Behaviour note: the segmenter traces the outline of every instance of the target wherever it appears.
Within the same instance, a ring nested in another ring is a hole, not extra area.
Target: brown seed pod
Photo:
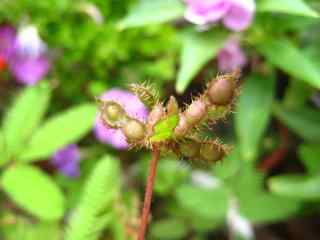
[[[206,105],[204,100],[199,98],[191,103],[185,111],[184,114],[188,123],[191,125],[194,125],[201,121],[206,116],[207,112],[207,110]]]
[[[179,148],[180,152],[184,157],[191,158],[197,158],[195,157],[199,156],[200,150],[200,144],[198,142],[190,141],[185,141],[187,142],[183,142],[179,143]]]
[[[146,132],[144,124],[139,121],[135,119],[129,119],[126,123],[122,128],[122,131],[126,137],[127,141],[131,143],[132,142],[136,142],[140,141],[145,138]]]
[[[205,143],[202,143],[201,146],[200,151],[200,155],[202,159],[211,163],[215,162],[223,158],[224,154],[224,152],[223,148],[216,143],[214,142],[209,142]]]
[[[221,76],[209,86],[207,93],[207,95],[211,103],[217,105],[226,105],[232,102],[233,97],[236,86],[234,79]]]

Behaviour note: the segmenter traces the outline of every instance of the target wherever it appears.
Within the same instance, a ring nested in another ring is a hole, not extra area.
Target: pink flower
[[[226,43],[224,47],[219,53],[217,57],[218,61],[218,67],[219,71],[224,72],[230,72],[242,67],[246,64],[247,60],[245,55],[241,48],[240,48],[238,39],[231,37]]]
[[[111,100],[116,102],[120,104],[125,110],[130,117],[137,119],[143,122],[146,122],[148,114],[148,110],[140,100],[135,95],[130,92],[115,88],[113,88],[102,95],[101,98],[104,100]],[[97,115],[94,131],[96,138],[103,143],[106,143],[111,145],[115,148],[120,150],[128,148],[128,144],[124,135],[120,129],[114,129],[106,127],[102,122],[102,120]]]
[[[15,28],[10,25],[5,24],[0,26],[0,59],[3,63],[2,64],[4,68],[7,64],[11,72],[18,82],[27,85],[34,85],[40,80],[48,73],[50,66],[49,59],[46,52],[47,48],[45,44],[41,39],[36,28],[32,25],[26,26],[22,28],[16,34]]]
[[[189,21],[194,23],[198,25],[205,25],[209,24],[216,23],[221,20],[225,26],[234,31],[242,31],[249,27],[252,21],[255,11],[255,4],[254,0],[185,0],[187,5],[187,9],[185,13],[185,18]]]

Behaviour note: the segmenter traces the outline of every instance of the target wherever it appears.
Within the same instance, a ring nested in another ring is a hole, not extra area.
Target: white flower
[[[233,197],[230,201],[229,205],[229,209],[227,215],[227,219],[229,227],[233,235],[239,235],[246,239],[253,239],[254,235],[253,228],[251,224],[247,219],[240,215],[237,201]]]
[[[23,27],[18,31],[17,38],[17,46],[18,50],[21,54],[26,55],[33,58],[36,58],[42,54],[47,50],[47,46],[46,45],[42,40],[39,35],[38,30],[34,25],[28,25]]]
[[[197,171],[193,171],[191,176],[193,184],[194,184],[200,187],[209,189],[213,189],[220,186],[221,183],[220,183],[219,179],[218,179],[204,171],[196,170]]]

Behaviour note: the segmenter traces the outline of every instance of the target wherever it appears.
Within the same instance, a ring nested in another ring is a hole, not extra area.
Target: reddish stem
[[[145,239],[145,235],[147,228],[149,217],[152,198],[153,190],[157,168],[158,160],[159,160],[160,152],[157,146],[154,146],[152,152],[152,159],[150,165],[146,188],[145,193],[144,203],[142,215],[140,225],[139,231],[138,240],[143,240]]]
[[[289,138],[288,129],[283,126],[283,125],[280,124],[278,125],[280,137],[280,144],[278,148],[276,149],[259,164],[258,169],[263,171],[266,172],[270,170],[280,163],[284,158],[288,152]]]

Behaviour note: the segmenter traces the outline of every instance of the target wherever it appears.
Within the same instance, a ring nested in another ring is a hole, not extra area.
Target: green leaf
[[[244,160],[254,160],[257,156],[259,143],[268,124],[269,123],[271,110],[274,93],[274,88],[275,82],[273,77],[264,77],[257,75],[253,75],[248,78],[244,84],[239,101],[236,109],[235,120],[236,131],[239,139],[240,148],[241,154]]]
[[[0,130],[0,167],[6,163],[9,159],[7,153],[7,151],[4,137],[2,132]]]
[[[257,46],[259,52],[263,55],[273,64],[282,70],[286,72],[294,77],[298,80],[303,81],[316,88],[320,88],[320,72],[316,65],[312,62],[310,58],[291,42],[287,39],[279,37],[277,38],[270,38],[264,38],[262,42]]]
[[[276,117],[282,122],[286,124],[286,126],[296,133],[301,137],[309,141],[320,141],[320,130],[319,126],[320,118],[320,112],[312,109],[308,107],[298,108],[289,110],[277,104],[273,106],[273,111]]]
[[[52,240],[57,240],[61,239],[61,231],[59,227],[59,223],[55,221],[34,223],[34,221],[30,221],[30,219],[26,219],[21,217],[14,216],[15,222],[13,225],[5,228],[3,228],[2,235],[3,239],[9,240],[13,240],[17,239],[22,240],[37,240],[41,239]]]
[[[173,136],[174,130],[177,125],[179,121],[179,117],[177,114],[166,117],[165,119],[159,121],[154,127],[154,133],[152,137],[149,139],[153,142],[157,142],[164,141],[171,138]]]
[[[205,189],[194,187],[190,185],[183,185],[177,189],[176,196],[179,204],[187,210],[196,216],[202,217],[208,219],[222,219],[225,217],[228,205],[228,193],[226,189],[222,188],[209,189]]]
[[[272,192],[276,193],[280,195],[294,198],[302,200],[320,200],[320,175],[316,176],[306,176],[293,174],[287,175],[277,176],[269,179],[268,184]]]
[[[6,144],[7,149],[10,156],[15,155],[20,152],[27,142],[29,138],[34,130],[40,123],[48,107],[50,96],[50,92],[49,88],[46,84],[42,84],[37,86],[25,88],[17,98],[9,110],[5,117],[3,121],[3,128]]]
[[[313,90],[312,88],[301,81],[291,81],[288,86],[286,90],[284,100],[283,99],[284,106],[288,108],[288,109],[298,107],[303,107],[305,104],[310,98],[312,94]]]
[[[65,205],[64,197],[62,192],[50,177],[35,167],[30,166],[18,165],[19,166],[12,167],[5,171],[1,178],[1,185],[3,189],[14,202],[22,208],[37,217],[44,220],[56,220],[62,217],[64,213],[64,203]]]
[[[239,147],[236,147],[236,148],[232,150],[232,152],[227,155],[223,160],[217,163],[212,167],[214,175],[218,177],[220,179],[226,180],[236,175],[236,174],[239,170],[242,163],[241,162],[240,151]]]
[[[261,12],[272,12],[297,15],[308,17],[315,17],[315,18],[319,17],[318,13],[311,8],[302,0],[262,0],[258,5],[258,6],[257,10]]]
[[[87,104],[82,105],[78,106],[59,114],[53,117],[43,124],[34,134],[29,144],[27,149],[19,156],[19,160],[28,162],[38,160],[42,158],[46,158],[52,154],[57,150],[65,145],[73,143],[77,141],[90,131],[93,125],[94,120],[96,113],[96,109],[95,105]]]
[[[151,233],[152,239],[172,239],[170,240],[177,239],[183,239],[184,237],[188,232],[188,228],[185,224],[185,223],[180,220],[176,219],[164,219],[166,220],[161,220],[153,223],[151,227]]]
[[[119,194],[121,181],[119,161],[110,156],[104,156],[97,164],[85,185],[80,203],[71,219],[69,228],[66,235],[65,239],[70,240],[97,240],[107,223],[113,222],[116,220],[111,219],[109,214],[112,213],[114,207],[113,202]]]
[[[240,210],[240,214],[247,218],[255,223],[259,223],[274,222],[284,220],[293,215],[297,213],[301,205],[298,202],[288,198],[273,195],[262,192],[258,194],[244,195],[240,196],[239,201]]]
[[[209,60],[213,59],[224,45],[227,35],[226,33],[217,30],[210,32],[204,32],[190,31],[186,32],[184,37],[180,62],[180,68],[178,74],[176,85],[176,90],[180,93],[184,92],[193,78]]]
[[[169,21],[182,17],[184,13],[184,7],[183,3],[179,0],[155,0],[151,1],[147,0],[140,0],[136,4],[125,18],[119,23],[119,28],[122,29],[147,25],[163,23]]]
[[[320,171],[320,151],[319,144],[304,144],[299,147],[299,155],[304,164],[307,169],[309,174],[312,175],[318,174]]]

